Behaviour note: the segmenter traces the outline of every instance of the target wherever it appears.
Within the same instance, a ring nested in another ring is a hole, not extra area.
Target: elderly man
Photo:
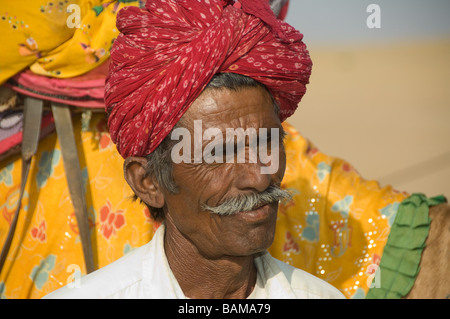
[[[282,121],[294,112],[304,93],[311,69],[311,62],[300,33],[285,23],[276,19],[267,2],[254,0],[230,1],[213,0],[193,1],[160,0],[148,1],[144,9],[129,7],[118,12],[117,25],[121,33],[112,48],[110,74],[107,80],[105,99],[109,116],[110,132],[120,154],[125,158],[124,169],[125,178],[139,199],[148,206],[154,219],[163,221],[151,242],[107,266],[82,278],[79,285],[60,289],[47,296],[54,298],[343,298],[338,290],[314,276],[276,260],[266,250],[273,242],[279,201],[289,198],[289,193],[279,188],[285,169]]]

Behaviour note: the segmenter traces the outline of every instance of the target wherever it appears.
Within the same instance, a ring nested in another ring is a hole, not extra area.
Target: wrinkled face
[[[279,160],[272,173],[262,173],[261,168],[272,163],[263,164],[259,159],[250,161],[250,138],[245,140],[246,162],[240,163],[236,160],[208,163],[203,160],[201,163],[181,163],[173,165],[173,177],[179,191],[177,194],[165,194],[165,208],[166,219],[178,228],[181,233],[191,241],[204,256],[215,258],[226,255],[231,256],[248,256],[268,248],[273,241],[277,216],[278,203],[267,204],[253,211],[239,212],[226,216],[215,214],[202,208],[204,203],[210,206],[217,206],[227,199],[238,195],[262,192],[272,185],[280,186],[285,170],[285,157],[281,134],[282,128],[280,121],[274,109],[270,95],[262,88],[244,88],[239,91],[208,89],[201,94],[183,117],[182,123],[189,131],[192,138],[191,145],[194,150],[194,121],[201,120],[203,133],[209,128],[220,129],[225,144],[227,128],[246,130],[252,128],[259,132],[262,128],[266,128],[268,138],[272,128],[280,130],[275,144],[269,137],[267,144],[267,150]],[[202,141],[201,146],[203,151],[215,138]]]

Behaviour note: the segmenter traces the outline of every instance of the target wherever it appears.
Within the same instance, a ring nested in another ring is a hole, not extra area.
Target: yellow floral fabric
[[[363,298],[367,293],[371,279],[375,277],[373,285],[377,284],[375,273],[394,219],[398,206],[408,195],[394,190],[389,186],[381,188],[376,181],[365,181],[349,163],[322,153],[289,124],[283,124],[288,134],[286,140],[287,168],[282,186],[294,190],[295,196],[291,202],[280,205],[275,240],[270,250],[273,256],[328,281],[343,292],[347,298]],[[33,159],[15,235],[0,280],[0,298],[39,298],[85,274],[84,262],[78,229],[66,181],[58,138],[55,133],[41,140],[37,153]],[[82,128],[80,117],[74,117],[75,133],[86,194],[95,261],[98,268],[105,266],[135,248],[148,243],[159,225],[153,222],[145,206],[131,200],[132,192],[124,180],[122,168],[123,160],[111,142],[104,114],[94,114],[88,126]],[[19,155],[0,162],[0,245],[5,239],[18,201],[21,173],[21,160]]]
[[[296,194],[291,202],[280,206],[275,241],[269,250],[273,256],[304,270],[328,282],[339,289],[348,298],[364,298],[370,287],[378,287],[380,278],[376,272],[400,203],[410,195],[396,190],[389,186],[381,187],[378,182],[364,179],[349,162],[323,153],[290,125],[285,122],[284,127],[288,134],[285,146],[287,158],[287,167],[282,186],[293,190]]]
[[[118,33],[115,24],[116,13],[123,7],[129,5],[138,6],[140,1],[122,0],[117,1],[105,0],[27,0],[26,5],[21,1],[5,1],[0,7],[0,32],[2,39],[2,48],[0,67],[0,85],[28,66],[34,73],[51,77],[64,78],[74,77],[85,73],[93,69],[108,59],[111,46]]]

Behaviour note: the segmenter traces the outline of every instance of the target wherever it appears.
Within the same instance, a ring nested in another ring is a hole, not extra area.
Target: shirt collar
[[[157,230],[148,246],[147,245],[142,267],[145,294],[147,298],[175,299],[185,299],[186,297],[183,292],[168,263],[164,248],[164,239],[165,227],[163,223]],[[290,285],[288,280],[274,258],[270,255],[267,250],[255,256],[255,265],[257,269],[258,275],[261,279],[262,288],[265,290],[265,295],[270,299],[295,298],[295,294]]]

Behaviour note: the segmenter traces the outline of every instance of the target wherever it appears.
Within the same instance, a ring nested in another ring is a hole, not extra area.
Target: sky
[[[305,36],[305,41],[316,44],[328,44],[343,43],[347,44],[358,43],[383,42],[442,37],[450,38],[450,0],[290,0],[289,9],[286,21],[302,32]],[[374,11],[367,13],[367,7],[371,4],[377,4],[380,9],[380,28],[367,28],[367,19]]]

